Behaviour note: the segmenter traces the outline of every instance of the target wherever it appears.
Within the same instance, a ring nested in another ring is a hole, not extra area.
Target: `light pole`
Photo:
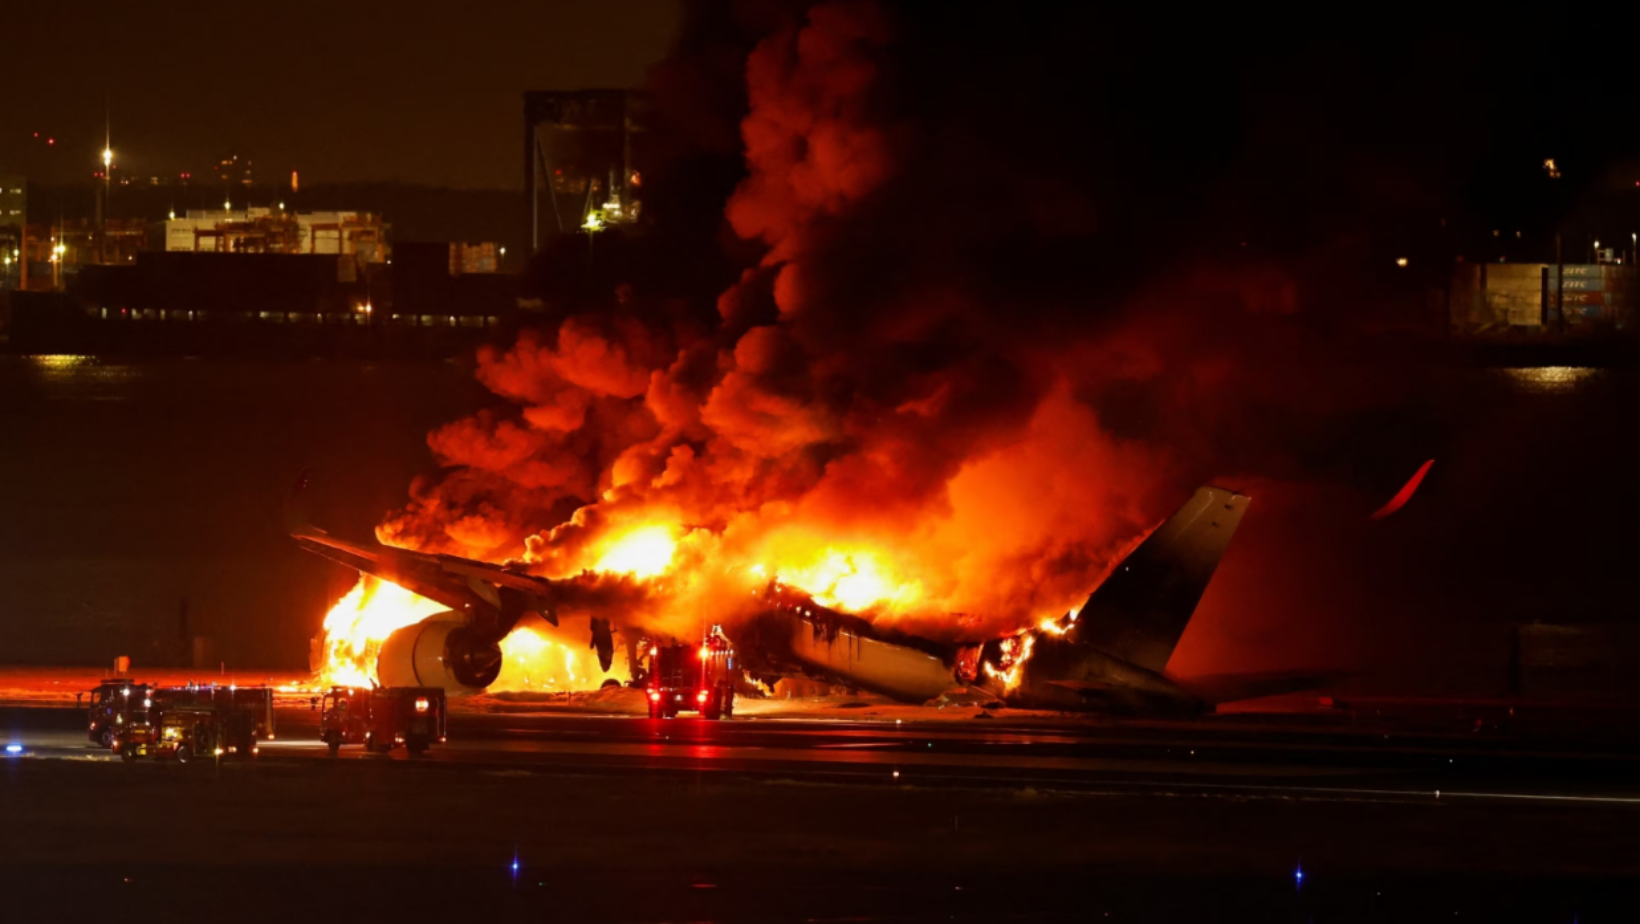
[[[114,156],[110,146],[106,142],[101,157],[104,169],[103,174],[104,184],[103,207],[99,212],[98,234],[96,259],[98,263],[108,262],[104,259],[106,247],[105,219],[111,218],[111,169]]]

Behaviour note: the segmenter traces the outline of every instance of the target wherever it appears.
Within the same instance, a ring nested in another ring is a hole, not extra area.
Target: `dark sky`
[[[469,188],[519,188],[520,94],[526,90],[640,85],[648,67],[665,55],[678,23],[677,0],[342,0],[107,2],[7,4],[0,84],[8,88],[0,108],[0,173],[20,172],[56,183],[91,175],[101,150],[106,94],[118,163],[135,175],[189,171],[202,176],[218,154],[234,148],[253,154],[259,181],[301,171],[303,184],[368,180],[395,180]]]

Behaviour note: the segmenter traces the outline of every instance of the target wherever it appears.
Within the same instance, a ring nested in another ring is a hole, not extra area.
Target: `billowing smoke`
[[[676,544],[667,569],[653,580],[609,579],[648,592],[626,617],[690,625],[725,621],[757,576],[777,573],[866,616],[920,634],[951,638],[1003,632],[1079,605],[1110,564],[1206,479],[1293,479],[1329,463],[1318,447],[1341,414],[1384,402],[1381,384],[1338,372],[1340,358],[1305,315],[1296,282],[1273,262],[1231,256],[1181,258],[1159,239],[1136,245],[1192,187],[1187,179],[1148,203],[1126,186],[1162,191],[1151,158],[1177,168],[1177,154],[1133,152],[1101,101],[1120,88],[1068,86],[1051,67],[1005,56],[969,67],[946,19],[917,19],[890,5],[844,0],[812,6],[765,6],[731,21],[761,30],[741,68],[743,174],[716,212],[726,225],[720,261],[755,247],[727,290],[693,294],[611,256],[592,300],[547,297],[548,315],[509,345],[480,351],[477,376],[504,404],[435,431],[428,442],[445,472],[415,485],[409,505],[379,529],[384,542],[498,560],[525,560],[537,573],[560,578],[596,568],[622,535],[660,525]],[[1063,44],[1050,22],[1040,34],[1016,25],[994,40],[1023,54],[1037,41]],[[631,255],[676,239],[659,232],[609,247]],[[662,71],[707,80],[683,58]]]

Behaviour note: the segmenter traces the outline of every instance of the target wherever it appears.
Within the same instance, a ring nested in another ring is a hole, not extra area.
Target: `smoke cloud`
[[[588,587],[644,588],[628,617],[682,626],[726,621],[757,573],[807,577],[875,621],[934,638],[972,638],[1014,629],[1079,605],[1108,568],[1204,480],[1242,487],[1315,477],[1360,480],[1332,455],[1341,423],[1397,400],[1397,387],[1352,366],[1330,323],[1319,323],[1288,265],[1238,250],[1182,255],[1134,242],[1166,220],[1202,218],[1175,210],[1195,186],[1156,179],[1181,163],[1177,149],[1133,152],[1098,71],[1071,85],[1022,56],[966,61],[952,14],[911,15],[909,6],[842,0],[818,4],[715,5],[707,17],[737,38],[681,50],[660,72],[669,86],[713,87],[718,109],[660,91],[662,110],[697,130],[696,155],[720,148],[725,109],[739,115],[738,183],[715,206],[728,288],[699,290],[700,274],[630,272],[617,260],[591,300],[551,297],[542,323],[478,354],[477,376],[500,400],[497,407],[434,431],[428,442],[444,471],[413,486],[410,503],[379,528],[383,542],[495,560],[515,559],[552,578],[580,575],[628,530],[663,523],[678,541],[668,572],[652,581],[582,579]],[[1077,20],[1005,26],[991,41],[1021,54]],[[616,245],[629,255],[672,246],[664,230]],[[748,48],[738,69],[724,68],[725,49]]]

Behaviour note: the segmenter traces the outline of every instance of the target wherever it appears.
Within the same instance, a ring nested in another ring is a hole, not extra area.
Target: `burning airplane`
[[[653,174],[651,193],[673,182],[691,222],[601,233],[596,265],[572,241],[536,261],[543,305],[510,339],[478,349],[473,373],[495,400],[427,435],[437,472],[414,480],[407,501],[376,526],[380,547],[342,542],[304,523],[292,531],[303,547],[433,601],[410,606],[393,591],[366,589],[334,615],[324,656],[330,676],[416,677],[454,689],[494,689],[508,663],[579,658],[556,687],[582,689],[607,681],[618,636],[695,637],[722,624],[757,677],[800,673],[918,703],[963,686],[1021,706],[1191,709],[1218,700],[1169,679],[1165,666],[1248,502],[1234,491],[1203,487],[1170,519],[1165,514],[1212,468],[1253,480],[1289,461],[1268,420],[1331,420],[1345,399],[1316,391],[1340,377],[1280,371],[1325,355],[1297,346],[1290,287],[1279,273],[1186,274],[1138,291],[1105,277],[1122,249],[1100,251],[1102,231],[1081,158],[1052,161],[983,124],[950,133],[934,112],[899,110],[894,19],[871,3],[815,4],[757,41],[737,75],[739,136],[710,143],[712,163],[743,155],[744,176],[722,201],[701,196],[689,169]],[[951,215],[950,137],[988,144],[1033,205],[990,216]],[[695,208],[748,245],[720,249]],[[538,659],[507,640],[533,632]]]
[[[1076,611],[1004,637],[952,644],[876,627],[871,621],[817,601],[815,593],[774,576],[752,591],[755,603],[749,617],[728,625],[750,675],[767,683],[793,673],[919,705],[959,689],[975,690],[1020,708],[1193,712],[1212,702],[1166,675],[1165,668],[1250,501],[1242,494],[1209,485],[1201,489],[1125,558]],[[606,674],[611,668],[617,634],[633,642],[643,630],[612,598],[598,599],[595,578],[556,580],[530,574],[522,568],[380,546],[372,548],[334,538],[294,515],[291,533],[301,547],[385,583],[361,586],[333,612],[361,614],[373,609],[365,596],[382,600],[374,618],[327,625],[326,667],[330,681],[395,685],[436,685],[457,693],[482,692],[501,676],[509,639],[516,648],[520,621],[532,614],[558,627],[560,607],[607,609],[586,620],[587,642]],[[653,537],[640,536],[622,546],[621,556],[642,556]],[[642,570],[619,556],[610,567]],[[539,655],[542,642],[536,638],[530,655]]]

